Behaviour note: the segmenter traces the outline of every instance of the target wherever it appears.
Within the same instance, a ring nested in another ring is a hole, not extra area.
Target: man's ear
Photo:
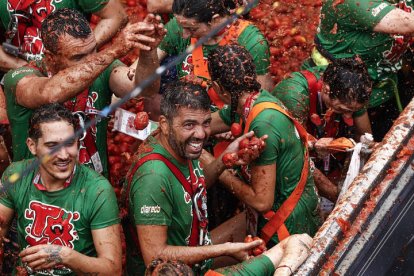
[[[163,135],[167,136],[169,134],[170,130],[169,120],[163,115],[160,115],[159,119],[159,123],[160,129]]]
[[[36,143],[33,139],[29,137],[29,138],[26,139],[26,144],[28,148],[32,155],[36,156],[37,151],[36,150]]]

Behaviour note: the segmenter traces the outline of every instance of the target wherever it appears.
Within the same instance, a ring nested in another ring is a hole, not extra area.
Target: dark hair
[[[90,26],[87,20],[82,13],[79,12],[79,11],[67,8],[62,8],[64,9],[59,9],[48,15],[42,23],[41,28],[41,37],[45,48],[55,54],[57,53],[59,49],[58,40],[61,35],[67,34],[75,38],[88,38],[92,33]]]
[[[329,86],[330,90],[329,97],[332,99],[337,99],[345,104],[349,104],[355,101],[364,105],[368,101],[372,91],[372,81],[369,76],[366,66],[360,58],[356,57],[357,58],[350,58],[336,59],[331,63],[328,66],[323,74],[323,81]]]
[[[235,8],[235,4],[234,0],[174,0],[173,3],[172,10],[174,14],[182,15],[187,18],[192,18],[196,19],[199,23],[210,23],[214,15],[218,14],[219,16],[230,15],[230,10]]]
[[[165,261],[161,259],[154,259],[148,266],[145,272],[145,275],[148,276],[152,275],[155,271],[157,276],[190,276],[194,275],[194,274],[191,268],[187,265],[181,261],[170,261],[172,260]]]
[[[29,125],[28,136],[32,139],[36,141],[43,136],[40,128],[40,124],[44,123],[60,121],[66,121],[75,128],[76,123],[74,115],[70,111],[60,104],[56,103],[49,104],[43,105],[34,111],[29,121]]]
[[[210,99],[207,93],[206,89],[199,85],[188,82],[180,81],[176,81],[168,85],[163,93],[160,105],[161,114],[168,118],[167,119],[171,120],[177,115],[179,108],[184,107],[197,110],[210,110]]]
[[[229,92],[231,96],[231,117],[233,123],[234,121],[239,97],[243,92],[252,93],[260,90],[261,86],[257,80],[257,76],[252,58],[249,52],[243,47],[235,44],[233,45],[219,46],[209,54],[208,61],[209,72],[212,80],[217,82]]]

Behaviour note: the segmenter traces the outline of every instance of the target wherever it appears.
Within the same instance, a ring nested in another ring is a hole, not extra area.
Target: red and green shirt
[[[35,184],[34,179],[39,172],[33,169],[25,176],[12,184],[6,182],[13,174],[22,172],[32,165],[34,159],[12,163],[2,175],[2,192],[0,196],[0,204],[13,209],[17,217],[18,242],[21,250],[40,244],[52,244],[66,246],[85,255],[93,257],[97,256],[91,231],[108,227],[120,222],[116,197],[112,187],[105,178],[87,167],[82,165],[77,165],[72,179],[69,185],[62,190],[50,192],[39,189]],[[69,268],[56,267],[46,272],[56,275],[75,275]],[[22,265],[20,259],[18,265]]]

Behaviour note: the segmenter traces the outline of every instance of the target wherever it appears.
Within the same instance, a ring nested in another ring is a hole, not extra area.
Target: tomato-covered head
[[[49,15],[42,23],[41,28],[42,39],[45,49],[45,60],[49,69],[52,73],[56,73],[66,68],[83,62],[88,55],[96,51],[97,44],[94,35],[86,18],[78,11],[71,9],[65,8],[57,10]]]
[[[209,71],[213,85],[213,87],[223,101],[225,103],[231,105],[232,122],[234,122],[236,113],[240,113],[243,111],[239,102],[239,99],[242,94],[249,94],[257,92],[260,90],[261,86],[257,79],[256,69],[251,55],[244,47],[234,44],[232,45],[219,46],[209,54],[208,61],[208,65]]]
[[[358,58],[344,58],[342,59],[337,59],[328,65],[322,76],[323,82],[321,90],[322,99],[325,105],[336,113],[342,114],[348,117],[352,117],[352,113],[364,108],[367,104],[372,91],[372,80],[371,80],[366,67],[362,60]]]

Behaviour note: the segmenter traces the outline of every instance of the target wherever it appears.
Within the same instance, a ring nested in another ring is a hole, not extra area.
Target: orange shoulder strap
[[[208,276],[224,276],[224,274],[222,274],[213,270],[209,270],[203,275]]]
[[[299,135],[304,143],[307,148],[307,146],[308,134],[305,128],[295,119],[293,117],[289,112],[277,104],[272,102],[260,102],[262,103],[255,104],[250,112],[245,125],[244,133],[248,133],[249,129],[251,123],[257,115],[266,109],[274,109],[278,111],[286,116],[293,122],[295,126],[298,131]]]
[[[201,77],[205,79],[210,80],[211,78],[209,74],[206,60],[204,58],[204,54],[201,46],[200,46],[193,50],[192,55],[192,63],[194,67],[193,71],[195,76]],[[244,20],[238,20],[228,29],[226,34],[220,42],[219,45],[222,46],[227,44],[239,36],[250,23]],[[217,107],[221,109],[225,105],[214,90],[214,89],[210,88],[208,92],[211,100]],[[195,45],[197,42],[197,38],[191,38],[191,45]]]
[[[231,42],[236,42],[237,44],[237,41],[235,41],[242,33],[251,23],[250,22],[245,20],[239,19],[231,25],[229,29],[227,30],[226,34],[223,38],[219,43],[220,46],[225,46],[223,45],[231,44]]]
[[[261,238],[267,243],[271,238],[281,227],[285,227],[284,223],[296,206],[302,194],[306,184],[308,176],[309,164],[309,156],[307,146],[308,135],[304,127],[298,122],[284,109],[275,103],[269,102],[262,102],[254,105],[248,116],[244,132],[248,132],[250,124],[259,113],[266,109],[275,109],[291,119],[299,133],[299,135],[305,147],[304,158],[304,162],[299,181],[293,192],[291,194],[276,212],[270,211],[264,217],[270,217],[269,221],[264,226],[261,231]],[[278,240],[282,240],[280,236]]]

